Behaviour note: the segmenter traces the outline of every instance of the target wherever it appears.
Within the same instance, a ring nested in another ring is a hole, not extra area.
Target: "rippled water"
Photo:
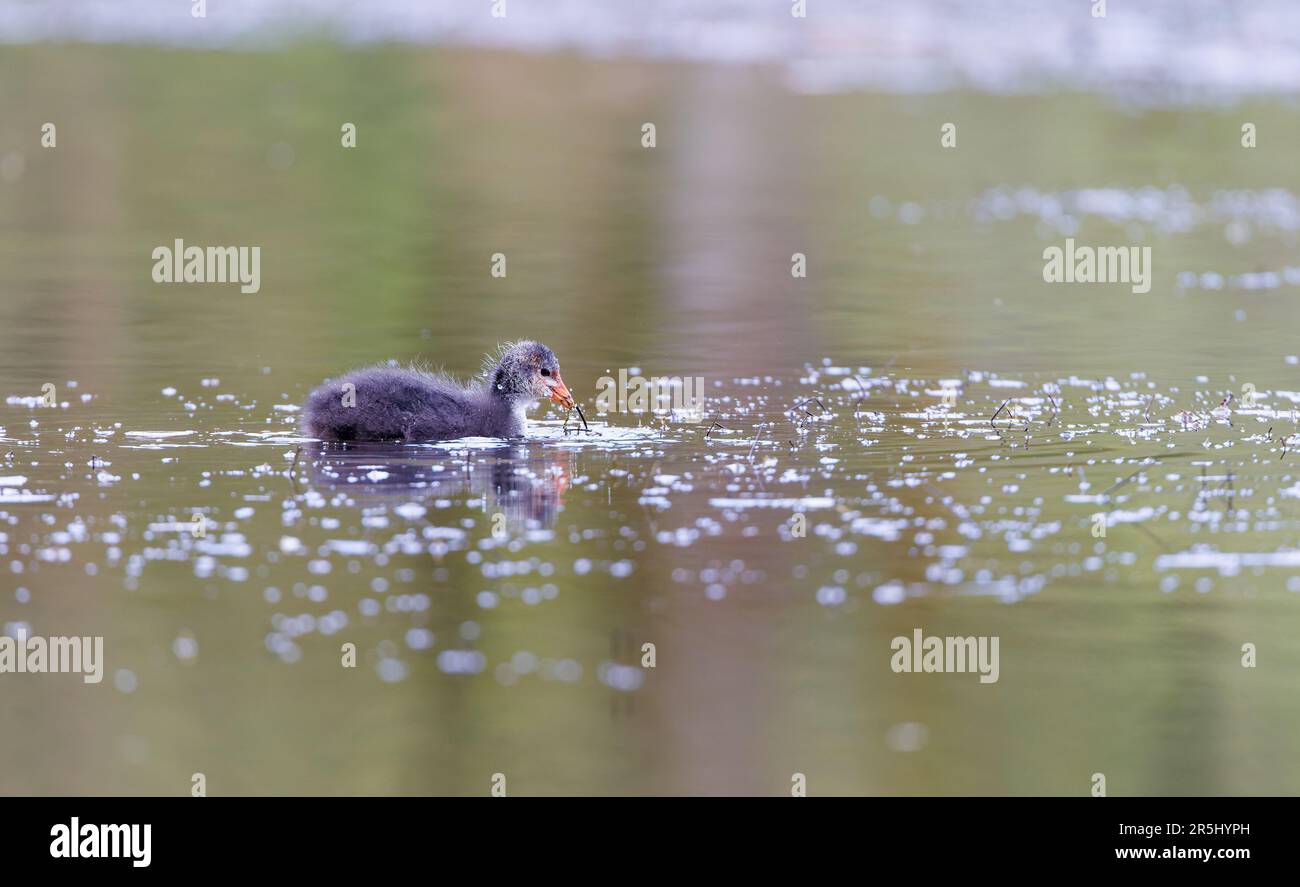
[[[211,793],[486,793],[493,773],[506,773],[511,793],[786,793],[798,771],[814,793],[1085,793],[1101,771],[1112,794],[1297,791],[1295,674],[1300,512],[1300,381],[1289,279],[1296,243],[1293,112],[1265,103],[1245,109],[1279,147],[1240,149],[1238,115],[1192,110],[1135,116],[1086,98],[795,96],[772,71],[421,50],[355,51],[308,46],[267,55],[78,47],[6,49],[0,120],[27,122],[0,132],[0,619],[7,633],[104,635],[107,677],[96,687],[65,675],[0,677],[4,792],[185,793],[201,771]],[[592,423],[588,434],[542,407],[526,441],[330,448],[299,437],[297,406],[323,377],[360,363],[421,358],[466,375],[498,341],[521,336],[547,341]],[[152,283],[150,250],[174,239],[262,246],[263,289]],[[1065,239],[1153,246],[1154,287],[1045,285],[1042,250]],[[594,411],[598,377],[622,368],[705,379],[704,420]],[[928,634],[1000,636],[1000,679],[892,673],[890,641],[919,627]],[[1205,286],[1273,269],[1286,286]],[[960,148],[942,153],[939,123],[959,119]],[[45,118],[61,121],[57,149],[35,147]],[[358,149],[339,148],[339,123],[357,120]],[[642,120],[659,120],[659,147],[639,147]],[[790,277],[791,253],[808,255],[809,277]],[[496,251],[509,255],[508,278],[488,273]],[[1242,644],[1256,644],[1259,667],[1241,667]]]
[[[171,46],[276,46],[292,39],[326,33],[355,44],[390,42],[522,49],[529,52],[580,52],[602,58],[620,56],[774,66],[792,90],[818,94],[870,89],[902,93],[935,93],[960,89],[1019,94],[1073,90],[1099,92],[1139,106],[1222,104],[1255,94],[1290,97],[1300,85],[1300,13],[1290,0],[1159,0],[1108,4],[1095,0],[910,0],[819,0],[815,2],[748,3],[743,0],[664,0],[648,4],[596,4],[570,0],[468,3],[373,0],[361,4],[328,0],[225,0],[214,14],[195,17],[194,5],[161,0],[117,0],[111,3],[0,1],[0,42],[41,40],[140,41]]]

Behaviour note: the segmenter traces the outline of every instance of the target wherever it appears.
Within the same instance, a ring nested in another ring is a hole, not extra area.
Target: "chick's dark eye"
[[[545,367],[540,370],[542,376],[548,377],[551,375],[551,371]]]

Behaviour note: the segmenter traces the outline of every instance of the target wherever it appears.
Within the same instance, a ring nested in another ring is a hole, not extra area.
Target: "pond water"
[[[92,46],[6,47],[0,54],[0,571],[0,618],[5,634],[104,636],[105,680],[93,686],[69,675],[0,676],[0,793],[187,793],[196,772],[212,794],[484,794],[502,772],[512,794],[787,793],[797,772],[813,794],[1086,794],[1100,772],[1111,794],[1297,793],[1300,566],[1300,346],[1294,331],[1300,196],[1293,158],[1300,122],[1290,101],[1135,111],[1089,95],[798,95],[777,69],[468,50],[307,45],[263,53]],[[550,344],[592,426],[581,435],[547,404],[523,441],[327,448],[297,434],[298,405],[322,378],[362,363],[421,360],[467,376],[498,342],[522,336]],[[1152,247],[1152,289],[1043,282],[1044,248],[1077,243]],[[151,251],[174,241],[261,247],[261,286],[153,283]],[[597,380],[618,370],[705,380],[701,416],[596,413]],[[891,640],[925,634],[1000,638],[1000,679],[891,671]],[[1260,148],[1241,148],[1241,122],[1257,124]],[[39,147],[43,122],[57,121],[57,148]],[[940,126],[956,121],[958,147],[940,148]],[[342,123],[356,123],[357,148],[340,146]],[[643,122],[656,122],[657,147],[641,147]],[[791,276],[792,254],[806,255],[807,277]],[[1242,667],[1242,645],[1256,645],[1258,667]]]

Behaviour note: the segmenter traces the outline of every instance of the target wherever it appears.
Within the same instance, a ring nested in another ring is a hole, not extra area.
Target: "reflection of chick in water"
[[[572,475],[572,451],[521,446],[457,453],[390,444],[304,444],[300,461],[308,461],[311,486],[322,492],[343,492],[362,505],[395,504],[412,501],[427,503],[435,499],[448,499],[458,502],[475,497],[485,502],[487,513],[505,513],[508,528],[553,527]],[[437,520],[432,511],[428,518]]]

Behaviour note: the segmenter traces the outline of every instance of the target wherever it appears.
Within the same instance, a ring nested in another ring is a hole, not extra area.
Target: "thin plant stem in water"
[[[764,430],[761,424],[757,430],[757,434],[751,446],[747,459],[759,485],[760,489],[764,489],[762,478],[753,462],[753,458],[754,452],[762,436]]]
[[[858,418],[862,401],[867,397],[867,390],[860,380],[855,375],[847,378],[849,378],[857,384],[861,392],[854,403],[854,417],[856,422]]]
[[[291,488],[296,496],[300,491],[297,481],[296,469],[301,450],[301,446],[295,447],[289,470],[289,479],[291,484]]]
[[[1108,499],[1111,493],[1125,485],[1145,472],[1147,468],[1160,463],[1153,461],[1144,464],[1135,471],[1126,477],[1118,481],[1099,495]]]
[[[575,403],[574,407],[582,423],[582,427],[581,432],[577,429],[573,429],[572,433],[586,433],[591,433],[589,426],[580,405]],[[569,423],[571,416],[571,412],[566,412],[562,432],[566,435],[570,433],[569,427]]]
[[[998,408],[990,419],[990,425],[994,430],[998,430],[995,424],[996,419],[1007,406],[1010,402],[1010,399],[1006,399]]]

